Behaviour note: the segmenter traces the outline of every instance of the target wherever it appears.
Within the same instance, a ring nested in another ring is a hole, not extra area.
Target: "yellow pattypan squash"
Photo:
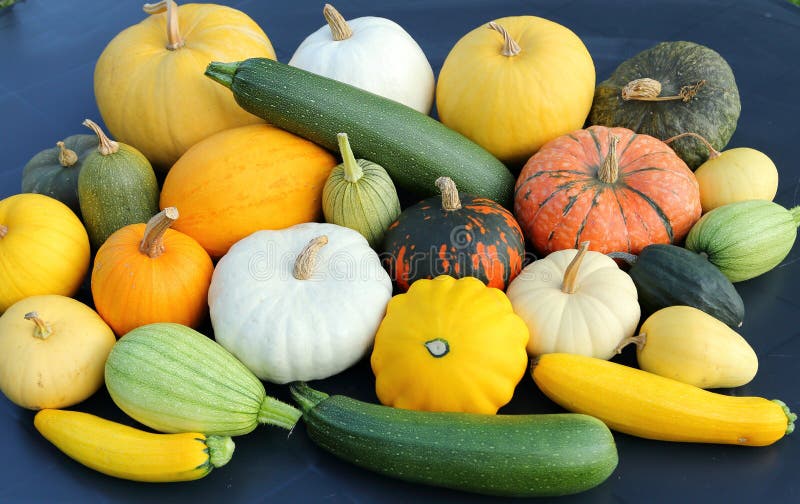
[[[383,404],[399,408],[430,411],[450,411],[495,414],[499,408],[511,400],[515,387],[526,372],[528,361],[526,350],[529,334],[527,327],[521,318],[514,314],[510,301],[501,290],[489,287],[474,277],[455,278],[443,275],[431,280],[423,279],[414,282],[407,292],[393,297],[377,333],[371,358],[371,365],[376,378],[376,394]]]

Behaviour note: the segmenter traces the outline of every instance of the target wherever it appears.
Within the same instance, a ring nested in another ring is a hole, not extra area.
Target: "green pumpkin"
[[[626,128],[664,140],[682,133],[691,132],[701,135],[718,151],[726,146],[735,130],[741,109],[739,94],[732,70],[726,61],[714,50],[696,43],[679,41],[661,43],[634,56],[620,65],[608,79],[597,86],[589,119],[592,124]],[[695,169],[709,158],[708,148],[695,138],[685,137],[672,142],[671,146],[690,168]]]
[[[154,171],[149,161],[134,147],[110,140],[97,124],[87,119],[83,124],[94,130],[99,141],[96,149],[85,158],[78,180],[78,190],[80,207],[93,249],[98,249],[112,233],[127,225],[135,223],[145,223],[154,215],[159,212],[159,187]]]
[[[772,270],[786,257],[793,247],[797,234],[797,228],[800,223],[800,206],[795,206],[789,210],[774,202],[763,200],[747,200],[717,207],[704,215],[692,228],[686,238],[685,247],[692,251],[704,254],[732,282],[738,282],[750,279]]]
[[[337,138],[342,157],[344,162],[334,167],[323,189],[322,199],[324,216],[327,222],[354,229],[364,236],[371,247],[375,248],[381,245],[386,230],[402,212],[397,192],[393,182],[384,168],[367,160],[355,158],[346,133],[338,133]]]
[[[43,150],[30,159],[23,169],[21,189],[23,193],[37,193],[47,195],[64,203],[72,209],[76,214],[80,216],[80,208],[78,196],[78,175],[87,156],[97,148],[99,139],[94,135],[73,135],[57,143],[55,147]]]

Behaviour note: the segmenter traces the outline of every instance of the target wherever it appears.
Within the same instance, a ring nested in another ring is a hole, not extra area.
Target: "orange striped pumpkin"
[[[560,137],[548,143],[527,161],[521,172],[515,187],[515,214],[529,242],[540,255],[563,249],[578,248],[581,242],[590,241],[592,250],[603,252],[624,251],[637,254],[648,244],[681,242],[701,213],[698,183],[693,173],[668,145],[651,136],[637,134],[628,129],[593,126]]]

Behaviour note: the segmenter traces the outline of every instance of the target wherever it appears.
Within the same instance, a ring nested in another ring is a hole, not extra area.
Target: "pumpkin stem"
[[[562,284],[562,292],[569,294],[573,294],[577,289],[576,281],[579,269],[587,251],[589,246],[590,241],[585,241],[581,243],[575,256],[566,268]]]
[[[8,231],[8,227],[0,224],[0,239],[4,238],[7,235]]]
[[[356,159],[351,148],[347,133],[337,133],[337,139],[338,145],[342,156],[344,168],[344,178],[347,182],[354,183],[358,182],[363,175],[363,171]]]
[[[662,141],[669,145],[669,144],[681,138],[689,136],[694,138],[698,140],[705,145],[705,146],[709,151],[709,159],[713,159],[718,157],[722,154],[714,148],[707,139],[700,135],[696,133],[692,132],[686,132],[674,136]]]
[[[149,220],[145,229],[143,238],[140,243],[139,248],[140,252],[152,258],[156,258],[163,254],[165,249],[163,241],[163,236],[166,231],[179,216],[177,208],[173,207],[167,207]]]
[[[609,257],[613,259],[617,259],[621,260],[625,262],[629,265],[635,264],[639,257],[636,255],[624,252],[611,252],[606,254]]]
[[[175,50],[185,46],[185,40],[180,36],[179,25],[178,5],[172,0],[163,0],[153,4],[145,4],[143,7],[144,12],[151,15],[160,13],[166,11],[167,25],[167,36],[168,42],[166,46],[167,50]]]
[[[662,87],[659,81],[648,78],[642,78],[631,81],[622,88],[621,93],[622,99],[626,101],[632,100],[643,101],[665,101],[680,100],[687,102],[694,98],[701,88],[706,84],[707,80],[701,80],[694,84],[690,85],[682,86],[678,95],[670,96],[659,96],[661,92]]]
[[[38,312],[33,311],[25,314],[24,317],[26,320],[30,320],[34,322],[36,326],[34,332],[34,336],[41,339],[46,339],[52,334],[52,330],[48,323],[39,317]]]
[[[235,449],[235,445],[230,436],[211,435],[205,438],[205,443],[208,448],[209,458],[209,462],[213,467],[218,468],[223,466],[229,462]]]
[[[323,10],[323,14],[330,28],[332,36],[335,41],[339,41],[347,39],[353,35],[353,31],[344,18],[331,4],[325,4]]]
[[[500,33],[504,39],[504,45],[501,54],[508,57],[515,56],[521,52],[521,48],[517,42],[513,39],[504,27],[492,21],[488,25],[488,27]]]
[[[298,256],[294,264],[293,273],[294,278],[300,280],[307,280],[311,277],[315,268],[318,254],[321,248],[328,243],[328,236],[322,235],[311,240],[304,248]]]
[[[642,333],[636,336],[627,337],[621,340],[615,349],[615,353],[618,354],[622,353],[622,350],[630,344],[635,344],[638,349],[642,349],[646,342],[646,333]]]
[[[439,177],[435,182],[436,187],[441,191],[442,197],[442,206],[445,211],[453,211],[462,208],[457,188],[453,180],[448,177]]]
[[[59,141],[56,145],[60,149],[58,158],[60,164],[64,167],[69,167],[75,164],[78,160],[78,156],[74,151],[67,148],[66,147],[63,141]]]
[[[94,122],[89,119],[85,119],[82,124],[92,129],[98,137],[99,141],[98,150],[102,156],[116,153],[119,149],[119,144],[115,141],[109,139],[100,127]]]
[[[598,178],[603,182],[611,184],[617,181],[619,170],[619,162],[617,156],[617,145],[620,139],[617,135],[611,134],[609,140],[609,146],[608,153],[602,165],[598,171]]]

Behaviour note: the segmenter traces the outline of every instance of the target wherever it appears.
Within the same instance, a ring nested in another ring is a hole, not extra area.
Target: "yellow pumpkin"
[[[111,40],[98,59],[94,75],[94,88],[98,108],[109,131],[118,141],[134,146],[157,167],[166,170],[192,145],[212,134],[225,129],[263,121],[241,109],[235,102],[230,92],[204,76],[205,67],[212,61],[237,61],[252,57],[276,58],[271,42],[263,31],[249,16],[235,9],[216,4],[188,4],[179,6],[168,0],[144,7],[151,16],[124,30]]]
[[[595,69],[591,56],[580,38],[567,28],[557,23],[536,16],[510,16],[473,29],[458,41],[447,56],[440,71],[436,89],[436,101],[439,118],[444,124],[468,137],[506,163],[521,164],[549,140],[583,127],[592,105],[595,83]]]
[[[56,294],[70,296],[76,293],[89,267],[90,255],[89,238],[84,226],[72,210],[63,203],[53,198],[39,194],[27,193],[11,196],[0,201],[0,313],[19,300],[33,295]]]
[[[14,403],[27,409],[62,408],[76,404],[88,398],[100,388],[104,381],[105,362],[116,341],[113,331],[91,308],[72,298],[58,295],[45,295],[28,297],[12,305],[0,318],[0,390]]]
[[[528,360],[526,350],[528,331],[523,320],[513,313],[511,303],[501,290],[488,287],[475,277],[454,278],[443,274],[433,279],[422,279],[413,283],[407,292],[393,297],[388,305],[386,314],[378,329],[371,357],[371,365],[376,378],[376,392],[381,403],[398,408],[431,411],[449,411],[494,414],[511,399],[515,388],[526,371]]]
[[[695,172],[699,187],[702,209],[704,213],[724,205],[737,202],[756,199],[772,201],[777,193],[778,187],[778,171],[773,161],[763,153],[755,149],[744,147],[725,150],[709,157]]]
[[[185,153],[169,172],[164,182],[161,193],[161,209],[172,206],[180,208],[181,218],[173,224],[173,228],[196,239],[213,258],[220,258],[236,242],[256,231],[282,229],[301,223],[322,219],[322,194],[325,183],[337,160],[332,154],[308,140],[269,125],[250,125],[220,132],[198,143]]]

